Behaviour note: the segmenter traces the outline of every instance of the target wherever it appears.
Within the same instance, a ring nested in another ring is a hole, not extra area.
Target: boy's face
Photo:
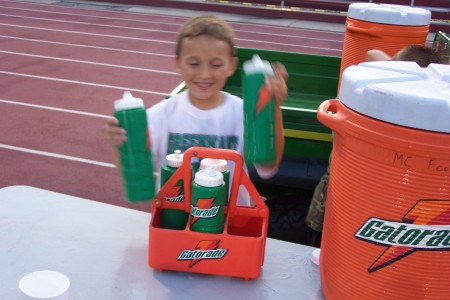
[[[181,74],[189,91],[189,96],[192,104],[201,109],[208,109],[216,107],[221,104],[222,98],[221,92],[226,82],[227,78],[233,74],[236,68],[237,59],[232,57],[229,45],[225,42],[210,36],[203,35],[190,39],[184,39],[182,45],[179,57],[175,57],[175,64],[179,73]]]

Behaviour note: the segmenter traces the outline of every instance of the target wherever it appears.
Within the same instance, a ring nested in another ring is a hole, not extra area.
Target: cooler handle
[[[334,131],[338,132],[342,132],[345,121],[347,117],[342,107],[342,102],[338,99],[332,99],[322,102],[319,106],[317,112],[317,117],[320,122],[326,126]]]
[[[381,38],[380,31],[379,29],[369,29],[357,27],[351,26],[353,25],[347,25],[346,29],[351,32],[356,33],[364,34],[375,38]]]

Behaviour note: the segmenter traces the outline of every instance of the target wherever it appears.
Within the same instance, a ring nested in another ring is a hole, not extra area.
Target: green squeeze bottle
[[[227,193],[223,177],[223,174],[211,168],[206,168],[195,173],[195,177],[192,185],[192,189],[190,229],[197,232],[218,233],[222,233],[224,228],[225,218],[224,208],[226,204],[226,195]]]
[[[161,228],[173,229],[177,230],[181,230],[185,229],[188,220],[189,214],[183,210],[175,209],[164,209],[161,214]],[[175,150],[174,153],[167,155],[166,158],[165,164],[162,165],[161,170],[161,188],[169,179],[182,164],[183,160],[183,155],[180,150]],[[166,197],[165,201],[174,202],[184,202],[184,193],[183,180],[179,180],[174,187],[171,197]]]
[[[122,99],[116,100],[114,104],[115,112],[115,116],[118,120],[121,127],[125,129],[127,134],[127,141],[119,147],[120,156],[121,170],[126,198],[131,202],[148,201],[153,198],[155,191],[155,186],[153,174],[153,166],[151,150],[149,141],[146,112],[142,99],[133,97],[130,92],[124,92]]]
[[[275,119],[275,102],[272,98],[270,91],[265,84],[265,80],[267,76],[273,76],[273,71],[269,62],[261,59],[258,55],[254,55],[252,59],[243,63],[243,76],[242,80],[243,84],[244,116],[244,161],[254,163],[270,163],[276,161],[276,142]]]

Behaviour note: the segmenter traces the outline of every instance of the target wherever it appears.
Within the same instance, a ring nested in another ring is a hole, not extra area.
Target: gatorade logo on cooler
[[[191,268],[202,260],[207,259],[221,259],[225,256],[229,249],[219,248],[221,240],[200,240],[194,250],[187,249],[182,251],[176,260],[182,261],[180,260],[192,260],[188,268]]]
[[[400,222],[373,217],[367,220],[355,234],[355,237],[364,241],[388,247],[374,262],[368,269],[369,273],[379,270],[411,254],[416,251],[428,251],[433,250],[446,251],[450,250],[450,200],[421,199],[404,216]]]

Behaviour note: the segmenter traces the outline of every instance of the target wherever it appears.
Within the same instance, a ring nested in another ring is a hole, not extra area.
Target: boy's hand
[[[127,139],[126,132],[123,128],[120,127],[119,122],[116,118],[112,117],[108,118],[104,127],[105,136],[108,143],[113,146],[118,147],[122,145]]]
[[[282,63],[278,62],[272,63],[272,68],[274,72],[274,76],[270,77],[268,80],[268,85],[271,92],[275,99],[278,106],[281,106],[288,94],[288,91],[286,81],[288,77],[287,71],[285,67]]]

